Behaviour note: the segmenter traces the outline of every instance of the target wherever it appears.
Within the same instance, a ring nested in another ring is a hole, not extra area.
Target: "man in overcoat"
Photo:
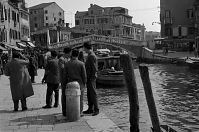
[[[19,100],[21,100],[22,110],[22,111],[27,110],[26,99],[26,98],[31,96],[34,95],[32,84],[30,78],[28,71],[27,66],[29,63],[28,59],[20,53],[16,51],[14,52],[13,53],[12,60],[9,62],[7,64],[5,68],[5,75],[10,77],[10,85],[12,97],[14,105],[14,111],[18,111],[18,106]]]
[[[87,84],[87,92],[88,106],[88,110],[87,110],[82,113],[87,114],[92,114],[92,116],[95,116],[99,114],[98,100],[96,90],[96,86],[97,70],[98,70],[97,65],[97,58],[95,54],[92,49],[92,45],[90,43],[86,42],[85,42],[83,46],[84,46],[84,49],[87,54],[88,52],[88,54],[85,64],[87,76],[87,81],[86,86]]]
[[[60,79],[59,68],[57,56],[57,52],[55,51],[51,51],[51,58],[52,59],[48,60],[46,67],[46,73],[47,75],[46,80],[47,84],[46,101],[46,105],[41,108],[47,109],[45,108],[51,108],[52,106],[51,107],[52,102],[52,98],[53,90],[55,94],[55,98],[54,107],[58,107],[59,103],[59,87]]]
[[[82,61],[78,60],[79,51],[77,49],[73,49],[71,55],[71,60],[65,63],[64,70],[64,87],[66,87],[66,84],[73,81],[77,81],[79,83],[81,92],[80,99],[80,113],[82,116],[83,110],[83,99],[84,91],[86,83],[86,71],[84,63]]]

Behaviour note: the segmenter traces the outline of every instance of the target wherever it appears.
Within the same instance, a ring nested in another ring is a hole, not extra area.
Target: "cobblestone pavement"
[[[67,119],[63,118],[62,114],[61,113],[61,105],[57,108],[46,109],[42,109],[42,106],[45,105],[46,84],[41,84],[41,79],[43,75],[43,70],[38,70],[38,76],[36,76],[36,83],[33,84],[34,92],[34,96],[27,98],[27,102],[28,110],[26,111],[21,111],[19,108],[19,112],[13,112],[13,103],[12,101],[8,77],[4,76],[0,76],[0,132],[56,132],[112,132],[110,131],[117,132],[121,132],[122,130],[117,127],[105,114],[101,113],[99,115],[95,116],[86,115],[80,118],[80,120],[73,122],[68,122]],[[85,110],[87,105],[84,106]]]

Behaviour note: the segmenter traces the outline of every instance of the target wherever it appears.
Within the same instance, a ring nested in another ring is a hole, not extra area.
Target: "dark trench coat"
[[[29,61],[15,58],[8,62],[5,68],[5,75],[10,77],[10,85],[12,97],[13,100],[19,100],[23,98],[29,97],[33,95],[34,95],[32,84],[30,78],[28,71],[27,66],[29,62]]]

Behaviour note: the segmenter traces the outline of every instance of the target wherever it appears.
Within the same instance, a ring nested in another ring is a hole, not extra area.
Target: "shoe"
[[[95,111],[94,112],[92,115],[93,116],[95,116],[99,114],[99,110]]]
[[[27,109],[27,107],[23,108],[22,107],[22,111],[26,111]]]
[[[57,108],[58,106],[59,105],[54,105],[53,107]]]
[[[41,107],[45,109],[53,108],[51,106],[46,105],[46,106]]]
[[[18,110],[19,109],[14,109],[14,112],[17,112]]]
[[[83,114],[92,114],[93,112],[93,110],[89,110],[89,109],[85,111],[83,111]]]

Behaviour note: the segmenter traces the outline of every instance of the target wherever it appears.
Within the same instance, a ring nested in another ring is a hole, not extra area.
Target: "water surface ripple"
[[[199,71],[189,69],[188,67],[182,66],[163,64],[149,64],[149,71],[152,88],[155,101],[159,117],[161,124],[167,124],[179,131],[190,132],[194,132],[199,130]],[[100,106],[102,111],[118,125],[122,129],[125,131],[129,131],[129,110],[128,93],[126,88],[108,88],[100,87],[98,90]],[[138,69],[135,69],[136,80],[138,89],[139,100],[140,110],[140,127],[141,131],[150,131],[151,124],[150,119],[148,113],[148,109],[143,88]]]

